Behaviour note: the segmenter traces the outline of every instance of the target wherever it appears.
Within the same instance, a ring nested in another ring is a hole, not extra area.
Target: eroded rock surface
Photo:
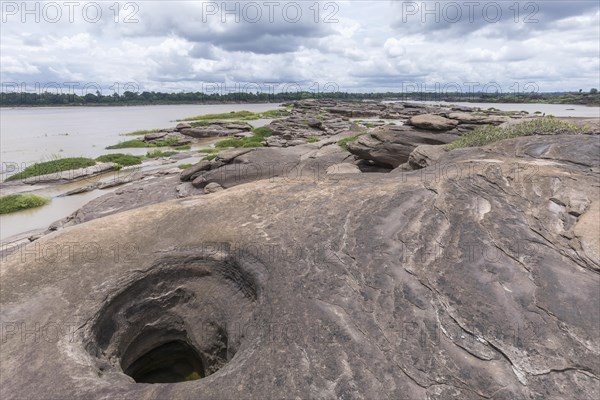
[[[509,140],[485,147],[447,152],[431,167],[403,173],[323,175],[323,179],[275,179],[249,183],[205,196],[170,201],[90,221],[44,237],[5,256],[1,271],[2,364],[0,396],[4,399],[263,399],[267,398],[372,399],[598,399],[600,369],[598,223],[600,145],[598,135],[532,137]],[[183,383],[145,384],[134,380],[171,378],[176,373],[195,380]],[[152,354],[168,372],[157,378],[144,356]],[[180,355],[177,371],[164,346]],[[53,256],[47,249],[73,248]],[[260,154],[254,150],[233,160]]]
[[[436,145],[446,144],[455,140],[458,136],[453,134],[430,131],[418,130],[408,126],[390,126],[377,127],[372,133],[360,137],[357,141],[348,144],[348,151],[362,159],[371,160],[380,165],[395,168],[408,161],[409,156],[416,147],[423,144]]]

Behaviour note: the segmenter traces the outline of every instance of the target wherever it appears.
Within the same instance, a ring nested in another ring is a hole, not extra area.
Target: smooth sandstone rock
[[[157,132],[155,133],[147,134],[144,136],[144,140],[146,141],[150,141],[164,138],[165,137],[170,134],[167,132]]]
[[[308,393],[320,398],[466,399],[594,399],[599,397],[600,343],[598,303],[600,261],[586,243],[598,238],[592,221],[597,220],[597,186],[600,157],[598,136],[525,137],[488,146],[449,152],[440,160],[465,173],[448,175],[428,168],[399,175],[351,174],[318,181],[309,178],[265,180],[235,187],[217,195],[175,200],[98,219],[42,237],[21,250],[29,255],[25,266],[19,252],[9,254],[2,264],[1,312],[3,331],[0,396],[4,399],[156,399],[306,398]],[[134,382],[137,360],[167,342],[191,362],[196,352],[206,378],[182,383],[152,385]],[[65,251],[53,259],[40,251],[76,243],[100,249],[93,254]]]
[[[222,186],[217,183],[210,183],[204,187],[204,192],[207,194],[215,193],[216,192],[223,191],[224,189]]]
[[[450,130],[457,126],[459,122],[455,120],[446,118],[438,115],[428,114],[422,114],[410,118],[407,123],[421,129],[427,129],[439,131],[445,131]]]
[[[458,136],[446,133],[438,133],[430,132],[414,129],[408,126],[394,126],[390,125],[375,129],[371,134],[361,136],[357,141],[348,144],[348,151],[362,159],[371,160],[381,165],[394,168],[408,161],[409,156],[416,147],[423,144],[440,145],[449,143],[456,139]]]
[[[189,181],[192,177],[192,176],[198,173],[199,172],[208,170],[211,168],[211,164],[209,161],[203,160],[188,168],[181,172],[180,179],[182,182]]]
[[[342,163],[340,164],[336,164],[329,167],[326,172],[328,175],[343,174],[354,174],[363,172],[359,169],[359,167],[353,164],[346,163]]]
[[[175,129],[178,131],[185,130],[183,129],[188,129],[192,128],[192,125],[186,122],[182,122],[177,124]]]
[[[434,164],[445,155],[446,151],[443,145],[420,145],[413,150],[409,156],[408,162],[414,170],[415,169],[425,168]]]

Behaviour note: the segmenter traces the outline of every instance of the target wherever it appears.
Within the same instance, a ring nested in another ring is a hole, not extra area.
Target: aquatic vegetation
[[[263,142],[265,138],[272,136],[273,132],[271,128],[267,127],[261,127],[253,130],[253,136],[246,138],[231,138],[220,141],[215,144],[215,147],[220,148],[234,147],[235,148],[250,148],[263,147]]]
[[[22,210],[27,209],[39,207],[47,204],[50,200],[36,195],[30,194],[14,194],[0,197],[0,214],[6,214],[11,213]]]
[[[122,167],[136,165],[140,165],[145,157],[143,156],[136,156],[128,154],[116,153],[114,154],[109,154],[103,155],[97,158],[96,157],[96,161],[103,162],[112,162]]]
[[[78,158],[59,158],[49,161],[34,164],[26,168],[22,171],[7,178],[5,181],[11,181],[24,179],[32,177],[56,173],[64,171],[78,169],[92,166],[96,164],[96,163],[93,159],[80,157]]]
[[[261,119],[271,119],[287,117],[291,113],[287,110],[269,110],[264,112],[258,113],[247,111],[241,111],[216,114],[209,114],[187,118],[179,120],[177,121],[195,121],[191,126],[203,126],[202,122],[210,121],[229,120],[236,120],[245,121]]]

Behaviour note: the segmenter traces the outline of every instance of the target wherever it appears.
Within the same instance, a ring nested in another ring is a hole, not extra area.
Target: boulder
[[[323,123],[321,120],[314,118],[309,118],[306,122],[309,127],[316,129],[323,129]]]
[[[144,140],[146,141],[150,141],[159,139],[163,138],[169,134],[168,132],[157,132],[155,133],[147,134],[144,136]]]
[[[199,195],[204,194],[204,191],[200,189],[195,188],[191,183],[192,182],[183,182],[176,187],[177,195],[178,198],[184,198]]]
[[[443,145],[420,145],[415,148],[409,155],[408,162],[413,169],[419,169],[431,166],[437,162],[441,158],[445,155],[447,151]]]
[[[291,181],[308,177],[317,180],[327,175],[326,171],[330,166],[341,163],[347,160],[349,154],[336,145],[331,145],[315,150],[314,145],[306,144],[297,146],[282,148],[271,147],[252,149],[252,151],[237,155],[218,167],[214,167],[209,171],[199,173],[192,182],[195,187],[202,188],[210,183],[215,182],[227,189],[238,185],[260,180],[272,180],[278,177]]]
[[[438,115],[428,114],[422,114],[411,117],[407,123],[418,128],[439,131],[445,131],[450,130],[454,128],[458,125],[458,121],[446,118]]]
[[[222,186],[217,183],[213,182],[214,183],[210,183],[204,187],[204,192],[207,194],[215,193],[216,192],[223,191],[224,189]]]
[[[192,128],[192,125],[186,122],[182,122],[177,124],[175,129],[178,131],[185,130],[183,129],[188,129]]]
[[[395,168],[408,161],[409,156],[416,147],[423,144],[438,145],[450,143],[458,137],[452,134],[444,133],[430,132],[414,129],[408,126],[401,126],[390,125],[375,129],[371,134],[363,135],[356,141],[348,144],[348,151],[362,159],[371,160],[386,167]]]
[[[211,168],[211,164],[209,161],[203,160],[196,164],[186,169],[181,172],[180,179],[182,182],[189,181],[192,177],[194,175],[198,173],[199,172],[208,170]]]
[[[251,148],[237,148],[235,149],[231,149],[220,151],[217,155],[218,160],[222,161],[224,163],[229,163],[231,162],[238,157],[251,152],[255,149]]]

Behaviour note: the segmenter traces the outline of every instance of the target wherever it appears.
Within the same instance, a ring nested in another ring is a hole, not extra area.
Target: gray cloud
[[[401,1],[395,2],[396,16],[391,26],[401,33],[407,34],[422,33],[440,39],[452,37],[461,37],[488,28],[499,28],[489,30],[488,36],[504,38],[518,37],[523,38],[538,34],[544,30],[553,29],[557,21],[589,13],[598,12],[599,6],[598,2],[586,0],[500,1],[485,0],[481,1],[455,1],[426,0],[422,1]]]
[[[140,86],[152,90],[201,90],[203,82],[280,83],[298,82],[306,87],[334,82],[343,90],[367,91],[398,87],[401,82],[445,83],[450,82],[498,82],[505,88],[535,80],[542,91],[576,90],[583,86],[598,87],[600,22],[598,1],[554,1],[522,2],[518,23],[514,22],[513,1],[497,1],[502,7],[503,16],[497,24],[485,20],[479,7],[472,24],[465,13],[461,23],[452,23],[443,19],[437,22],[430,16],[424,23],[415,14],[402,21],[402,1],[351,1],[336,2],[338,9],[324,10],[325,2],[321,2],[316,24],[314,2],[300,2],[303,16],[296,22],[291,22],[291,15],[282,15],[283,1],[271,22],[264,4],[262,20],[253,24],[251,14],[241,15],[238,23],[230,13],[225,24],[221,22],[221,12],[217,7],[207,16],[200,1],[137,2],[136,23],[123,23],[123,9],[116,24],[108,7],[114,3],[103,3],[105,17],[96,23],[81,21],[53,23],[12,20],[2,24],[1,81],[27,82],[30,87],[35,83],[80,81],[100,83],[108,87],[114,82],[139,82]],[[540,5],[536,15],[537,23],[526,24],[522,21],[532,9],[523,8],[528,3]],[[228,10],[248,3],[227,1]],[[324,23],[327,16],[337,19],[338,23]]]

